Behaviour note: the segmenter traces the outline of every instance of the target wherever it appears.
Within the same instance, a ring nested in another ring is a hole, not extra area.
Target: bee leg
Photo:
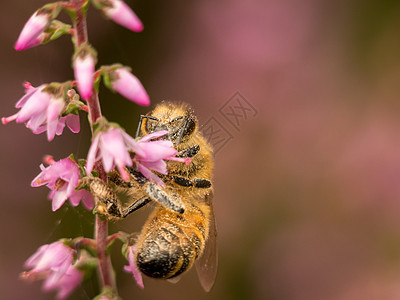
[[[189,180],[183,177],[177,176],[169,176],[174,182],[181,186],[188,187],[194,186],[193,185],[193,183]]]
[[[129,188],[133,187],[133,184],[130,182],[132,181],[126,181],[122,180],[122,179],[118,172],[114,170],[112,170],[109,174],[108,176],[109,180],[119,187],[124,188]]]
[[[207,188],[211,187],[211,183],[209,180],[201,178],[195,178],[192,180],[187,179],[183,177],[177,176],[170,176],[171,179],[177,184],[185,187],[189,187],[193,186],[197,188]]]
[[[138,126],[136,133],[136,138],[140,136],[141,127],[143,122],[143,119],[149,119],[153,120],[158,121],[158,119],[156,117],[144,115],[141,115],[140,118]]]
[[[103,204],[103,208],[105,209],[105,212],[101,211],[98,206],[97,211],[103,214],[108,214],[115,217],[120,218],[122,217],[122,214],[118,204],[117,196],[112,188],[109,186],[102,180],[99,178],[93,177],[83,179],[89,188],[89,190],[96,199]]]
[[[178,153],[177,157],[192,157],[196,155],[200,150],[200,146],[196,144],[194,146],[190,147],[187,149],[183,150]]]
[[[195,178],[194,180],[193,178],[193,183],[196,188],[210,188],[211,186],[211,182],[209,180],[201,178]]]
[[[148,179],[137,170],[135,168],[131,167],[127,167],[127,169],[130,173],[132,178],[141,186],[143,186],[147,181],[148,183]]]
[[[147,182],[145,185],[145,190],[148,196],[153,200],[159,203],[172,210],[182,214],[185,210],[184,205],[178,195],[172,193],[168,193],[157,185],[151,182]]]
[[[142,197],[142,198],[136,201],[127,208],[122,211],[122,217],[124,218],[133,212],[139,209],[147,204],[151,201],[150,198],[146,197]]]

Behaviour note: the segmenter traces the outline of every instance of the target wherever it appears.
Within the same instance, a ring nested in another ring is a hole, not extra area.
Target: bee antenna
[[[141,127],[142,125],[143,118],[147,117],[145,115],[141,115],[140,118],[138,126],[136,133],[136,138],[139,136]]]
[[[176,143],[177,145],[180,144],[181,140],[183,136],[183,134],[186,130],[188,123],[189,118],[188,116],[184,116],[185,120],[185,122],[182,128]]]

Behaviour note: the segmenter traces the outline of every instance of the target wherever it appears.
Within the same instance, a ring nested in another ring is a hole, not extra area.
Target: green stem
[[[106,251],[108,235],[108,221],[96,215],[95,220],[95,237],[97,249],[99,266],[98,268],[99,276],[101,281],[102,287],[112,287],[117,294],[116,284],[113,272],[113,270],[110,258]],[[75,47],[78,48],[81,44],[89,42],[88,41],[86,18],[82,7],[85,1],[81,0],[70,0],[70,2],[76,12],[76,20],[74,20]],[[89,112],[91,129],[93,135],[93,124],[102,116],[101,109],[97,93],[94,92],[87,102]],[[101,162],[98,162],[95,167],[98,172],[100,178],[107,182],[107,175]]]

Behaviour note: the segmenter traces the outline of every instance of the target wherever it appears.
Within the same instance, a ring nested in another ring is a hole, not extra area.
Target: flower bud
[[[29,19],[24,26],[20,34],[14,47],[18,51],[27,49],[38,45],[42,43],[48,36],[45,32],[50,25],[52,20],[56,18],[59,13],[61,9],[60,3],[56,2],[44,6],[40,9],[35,12]]]
[[[147,106],[151,103],[148,95],[143,86],[137,77],[132,74],[126,67],[122,67],[115,70],[111,72],[111,85],[112,89],[120,94],[126,98],[138,104],[143,106]]]
[[[47,14],[35,12],[30,18],[25,25],[22,30],[14,47],[18,51],[27,49],[40,44],[40,40],[38,38],[43,31],[49,26],[50,22],[50,16]]]
[[[73,64],[74,72],[78,87],[79,92],[82,98],[86,100],[90,98],[92,94],[93,90],[94,77],[93,76],[95,69],[95,58],[89,52],[84,55],[76,55]]]
[[[120,0],[109,0],[109,6],[103,6],[102,11],[106,16],[118,24],[131,30],[137,32],[143,31],[143,25],[140,20],[132,10],[126,3]]]

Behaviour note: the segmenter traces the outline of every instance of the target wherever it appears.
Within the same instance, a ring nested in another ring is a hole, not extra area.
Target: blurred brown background
[[[202,124],[214,117],[233,137],[217,152],[215,174],[215,207],[219,232],[219,271],[214,289],[207,295],[202,290],[193,269],[177,285],[145,278],[145,289],[140,291],[129,274],[121,272],[125,261],[121,257],[118,242],[113,248],[113,263],[116,269],[122,299],[263,299],[280,300],[341,299],[400,299],[400,22],[400,2],[395,0],[318,1],[270,0],[171,1],[137,0],[129,2],[146,26],[143,33],[133,33],[106,20],[94,9],[89,9],[89,39],[99,52],[99,65],[120,62],[130,66],[146,87],[154,105],[164,99],[184,100],[194,106]],[[46,188],[30,188],[30,182],[39,172],[39,165],[44,154],[52,154],[57,160],[72,153],[86,158],[90,138],[85,116],[81,114],[82,134],[74,135],[68,132],[48,144],[45,135],[35,136],[22,125],[13,123],[1,127],[1,191],[0,298],[5,299],[53,299],[54,293],[41,293],[41,283],[28,284],[17,279],[24,262],[40,245],[53,242],[61,237],[92,236],[93,217],[81,207],[73,208],[68,205],[52,214]],[[22,52],[13,51],[13,46],[24,23],[35,10],[46,1],[3,1],[0,34],[2,117],[15,113],[14,104],[23,94],[22,82],[28,80],[34,85],[52,81],[64,81],[72,78],[71,61],[72,47],[68,36],[46,45]],[[139,115],[148,111],[102,88],[100,94],[103,111],[108,119],[121,124],[134,135]],[[258,111],[240,120],[238,131],[218,111],[237,91]],[[138,231],[150,210],[144,210],[111,227],[110,231]],[[72,299],[91,299],[95,294],[96,284],[94,279],[73,293]]]

